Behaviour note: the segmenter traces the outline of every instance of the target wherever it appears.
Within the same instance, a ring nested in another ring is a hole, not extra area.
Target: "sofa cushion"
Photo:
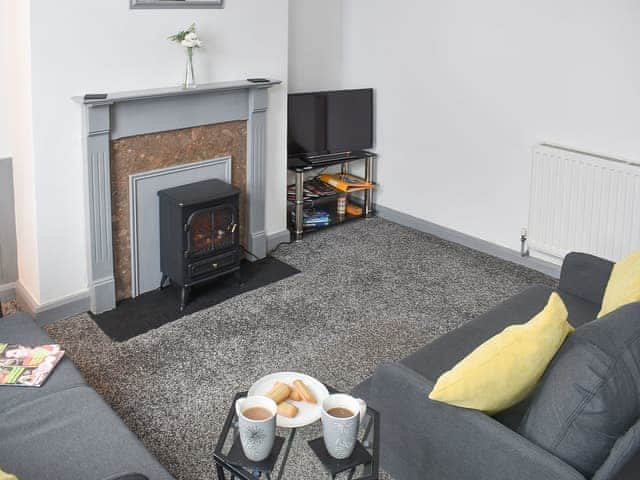
[[[79,385],[85,385],[86,383],[69,358],[64,356],[41,388],[0,387],[0,415],[5,411],[31,400],[38,398]],[[0,343],[13,343],[29,345],[39,345],[53,343],[46,333],[28,316],[23,314],[18,314],[0,319]]]
[[[461,407],[482,411],[491,415],[504,411],[518,404],[530,395],[569,333],[575,329],[568,323],[568,312],[559,295],[555,291],[550,295],[547,305],[530,320],[523,325],[510,325],[501,332],[480,345],[451,369],[440,376],[429,396],[430,399]]]
[[[608,260],[584,253],[572,252],[567,255],[563,262],[559,285],[559,289],[573,295],[584,299],[594,304],[601,304],[608,281],[614,264]]]
[[[4,468],[14,473],[21,479],[46,478],[50,480],[68,480],[72,479],[99,480],[121,476],[130,472],[135,472],[155,480],[173,479],[148,452],[137,438],[93,390],[85,386],[77,386],[19,405],[0,414],[0,456]]]
[[[400,362],[434,382],[445,372],[465,357],[477,347],[512,324],[522,324],[527,322],[535,315],[543,309],[554,289],[543,285],[535,285],[508,299],[488,312],[472,320],[443,336],[436,339]],[[576,328],[595,319],[600,306],[569,293],[558,291],[569,313],[569,323]]]
[[[602,308],[598,315],[599,318],[602,317],[620,307],[627,304],[640,301],[640,250],[615,264],[611,273],[606,289],[602,303]]]
[[[0,469],[0,480],[18,480],[16,476],[12,474],[10,474]]]
[[[577,328],[596,319],[597,314],[600,308],[600,305],[591,302],[582,298],[561,290],[557,291],[563,300],[569,313],[568,321],[573,327]]]
[[[400,362],[435,383],[443,373],[451,368],[481,344],[511,324],[521,324],[526,322],[543,309],[553,289],[546,286],[538,285],[529,288],[523,292],[507,300],[490,311],[466,323],[449,333],[436,339]]]
[[[519,431],[523,436],[567,462],[586,476],[591,477],[604,462],[618,438],[625,434],[640,416],[640,302],[620,308],[604,317],[580,327],[567,340],[547,371],[533,397]]]

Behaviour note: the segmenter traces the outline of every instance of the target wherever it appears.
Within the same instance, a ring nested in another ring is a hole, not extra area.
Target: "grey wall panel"
[[[90,218],[89,227],[92,240],[89,245],[90,250],[89,275],[90,283],[93,287],[91,299],[91,310],[95,313],[100,313],[112,309],[115,304],[115,279],[113,269],[113,257],[111,220],[110,147],[109,132],[99,131],[93,131],[89,129],[86,141],[87,170],[90,180],[87,186],[88,199],[89,203],[88,210]],[[103,117],[104,109],[108,110],[109,106],[95,106],[90,109],[89,119],[93,116]],[[90,121],[89,126],[98,124]]]
[[[16,281],[18,277],[16,237],[15,216],[15,206],[13,182],[12,163],[11,159],[0,159],[0,285],[12,283]]]
[[[169,97],[140,100],[113,104],[112,113],[112,125],[111,138],[115,139],[144,134],[168,131],[238,120],[248,120],[248,90],[225,92],[212,96],[206,93],[199,95],[191,95],[180,97]]]
[[[211,179],[219,179],[228,183],[232,182],[232,157],[224,157],[195,163],[146,172],[130,176],[130,185],[129,189],[131,198],[130,210],[132,242],[132,296],[134,297],[158,288],[160,284],[161,272],[160,237],[160,222],[158,192],[165,189]]]

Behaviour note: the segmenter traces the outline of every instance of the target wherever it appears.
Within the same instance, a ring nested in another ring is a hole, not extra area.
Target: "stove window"
[[[196,256],[209,253],[216,250],[223,250],[234,246],[234,235],[237,228],[236,212],[233,205],[225,204],[197,211],[191,215],[187,224],[188,238],[188,251],[191,256]]]

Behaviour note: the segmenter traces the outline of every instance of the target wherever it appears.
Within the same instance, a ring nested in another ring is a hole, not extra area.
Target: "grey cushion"
[[[558,290],[558,292],[566,306],[568,311],[568,320],[571,325],[577,328],[596,319],[601,307],[600,304],[596,304],[562,290]]]
[[[36,479],[59,480],[100,480],[117,477],[134,471],[154,480],[168,480],[173,479],[146,450],[136,437],[94,391],[85,386],[79,386],[39,398],[0,414],[0,457],[3,468],[13,473],[22,480]]]
[[[640,456],[637,455],[640,450],[640,420],[622,437],[617,440],[612,449],[610,454],[604,463],[598,470],[592,480],[608,480],[614,478],[617,480],[636,480],[640,471]]]
[[[70,359],[65,356],[41,388],[0,387],[0,465],[15,474],[22,480],[37,479],[92,480],[141,480],[147,477],[153,480],[168,480],[173,479],[146,450],[137,438],[98,395],[87,386],[81,375],[74,367]],[[0,342],[33,345],[53,343],[44,331],[29,317],[22,313],[0,319]]]
[[[604,294],[614,264],[607,260],[587,254],[581,253],[570,253],[565,257],[562,268],[559,288],[563,291],[584,299],[592,303],[601,305]]]
[[[519,430],[522,435],[565,461],[587,476],[592,476],[608,457],[615,442],[632,427],[640,415],[640,303],[636,303],[621,308],[604,317],[581,327],[571,334],[548,369],[533,398]]]
[[[68,357],[64,357],[42,387],[34,388],[0,387],[0,414],[22,403],[79,385],[86,385],[85,381]],[[0,343],[16,343],[28,345],[37,345],[54,343],[47,335],[29,316],[22,314],[18,314],[0,319]]]
[[[29,344],[43,344],[52,343],[50,337],[36,324],[32,318],[25,314],[21,313],[5,317],[0,322],[0,340],[4,343]]]

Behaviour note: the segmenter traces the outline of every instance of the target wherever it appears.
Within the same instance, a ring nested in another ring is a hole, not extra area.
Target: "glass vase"
[[[194,88],[197,86],[195,79],[194,69],[193,64],[193,48],[186,48],[186,64],[184,80],[183,84],[183,88],[187,89]]]

